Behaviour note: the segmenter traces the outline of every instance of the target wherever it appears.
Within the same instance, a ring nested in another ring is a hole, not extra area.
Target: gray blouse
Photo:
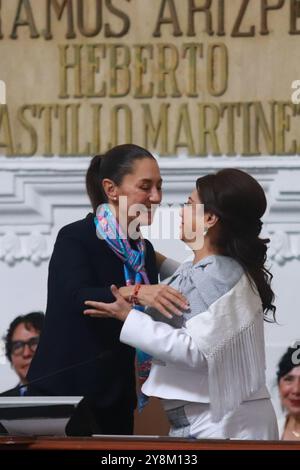
[[[183,294],[189,302],[190,308],[183,313],[183,316],[174,315],[172,319],[168,319],[152,308],[147,308],[146,313],[150,314],[154,320],[167,323],[176,328],[180,328],[184,326],[186,321],[198,314],[207,311],[210,305],[229,291],[230,291],[243,275],[244,271],[240,264],[232,258],[221,255],[211,255],[194,264],[191,260],[180,265],[176,271],[169,278],[165,279],[162,283],[169,285]]]

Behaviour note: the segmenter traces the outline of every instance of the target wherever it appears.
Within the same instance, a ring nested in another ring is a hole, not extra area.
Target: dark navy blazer
[[[114,302],[109,286],[114,283],[119,287],[125,285],[123,264],[104,241],[97,238],[92,214],[88,214],[86,218],[66,226],[60,230],[49,265],[48,296],[45,323],[37,350],[33,360],[27,377],[36,394],[65,396],[93,396],[104,407],[122,406],[133,409],[136,403],[134,362],[135,358],[135,349],[119,342],[119,337],[123,322],[113,319],[100,319],[88,317],[83,314],[85,300],[94,300],[108,302]],[[146,240],[146,269],[151,283],[158,283],[154,249],[150,242]]]

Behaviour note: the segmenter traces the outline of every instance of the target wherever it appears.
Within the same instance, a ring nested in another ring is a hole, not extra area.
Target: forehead
[[[144,179],[159,180],[161,179],[161,176],[158,164],[155,159],[149,158],[144,158],[134,162],[133,168],[131,173],[125,176],[125,178],[130,178],[136,180]]]
[[[13,333],[12,338],[13,341],[20,340],[25,340],[34,336],[38,335],[39,333],[32,325],[28,325],[28,327],[26,327],[25,323],[21,322],[15,329]]]
[[[300,365],[296,367],[295,367],[288,373],[283,377],[291,376],[296,378],[300,378]]]

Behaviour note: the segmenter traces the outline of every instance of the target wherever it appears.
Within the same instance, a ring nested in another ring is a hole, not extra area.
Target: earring
[[[204,227],[203,236],[206,236],[208,232],[209,228],[208,227]]]

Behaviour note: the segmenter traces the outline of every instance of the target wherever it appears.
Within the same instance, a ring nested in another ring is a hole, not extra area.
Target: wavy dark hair
[[[266,197],[263,189],[255,179],[245,172],[237,169],[222,169],[215,174],[211,174],[198,178],[196,185],[200,200],[204,207],[204,212],[211,212],[219,217],[219,228],[217,245],[221,253],[234,259],[241,265],[249,277],[250,281],[254,282],[261,298],[265,321],[276,322],[275,314],[274,295],[271,286],[272,275],[265,266],[267,255],[267,245],[270,240],[259,238],[262,226],[261,218],[265,212],[267,205]]]
[[[107,197],[102,186],[102,181],[105,177],[111,179],[115,184],[120,185],[125,175],[133,173],[134,163],[138,160],[149,158],[155,160],[154,156],[147,150],[134,144],[123,144],[112,148],[103,155],[95,155],[91,161],[86,176],[86,188],[95,214],[98,206],[101,204],[107,202]]]

